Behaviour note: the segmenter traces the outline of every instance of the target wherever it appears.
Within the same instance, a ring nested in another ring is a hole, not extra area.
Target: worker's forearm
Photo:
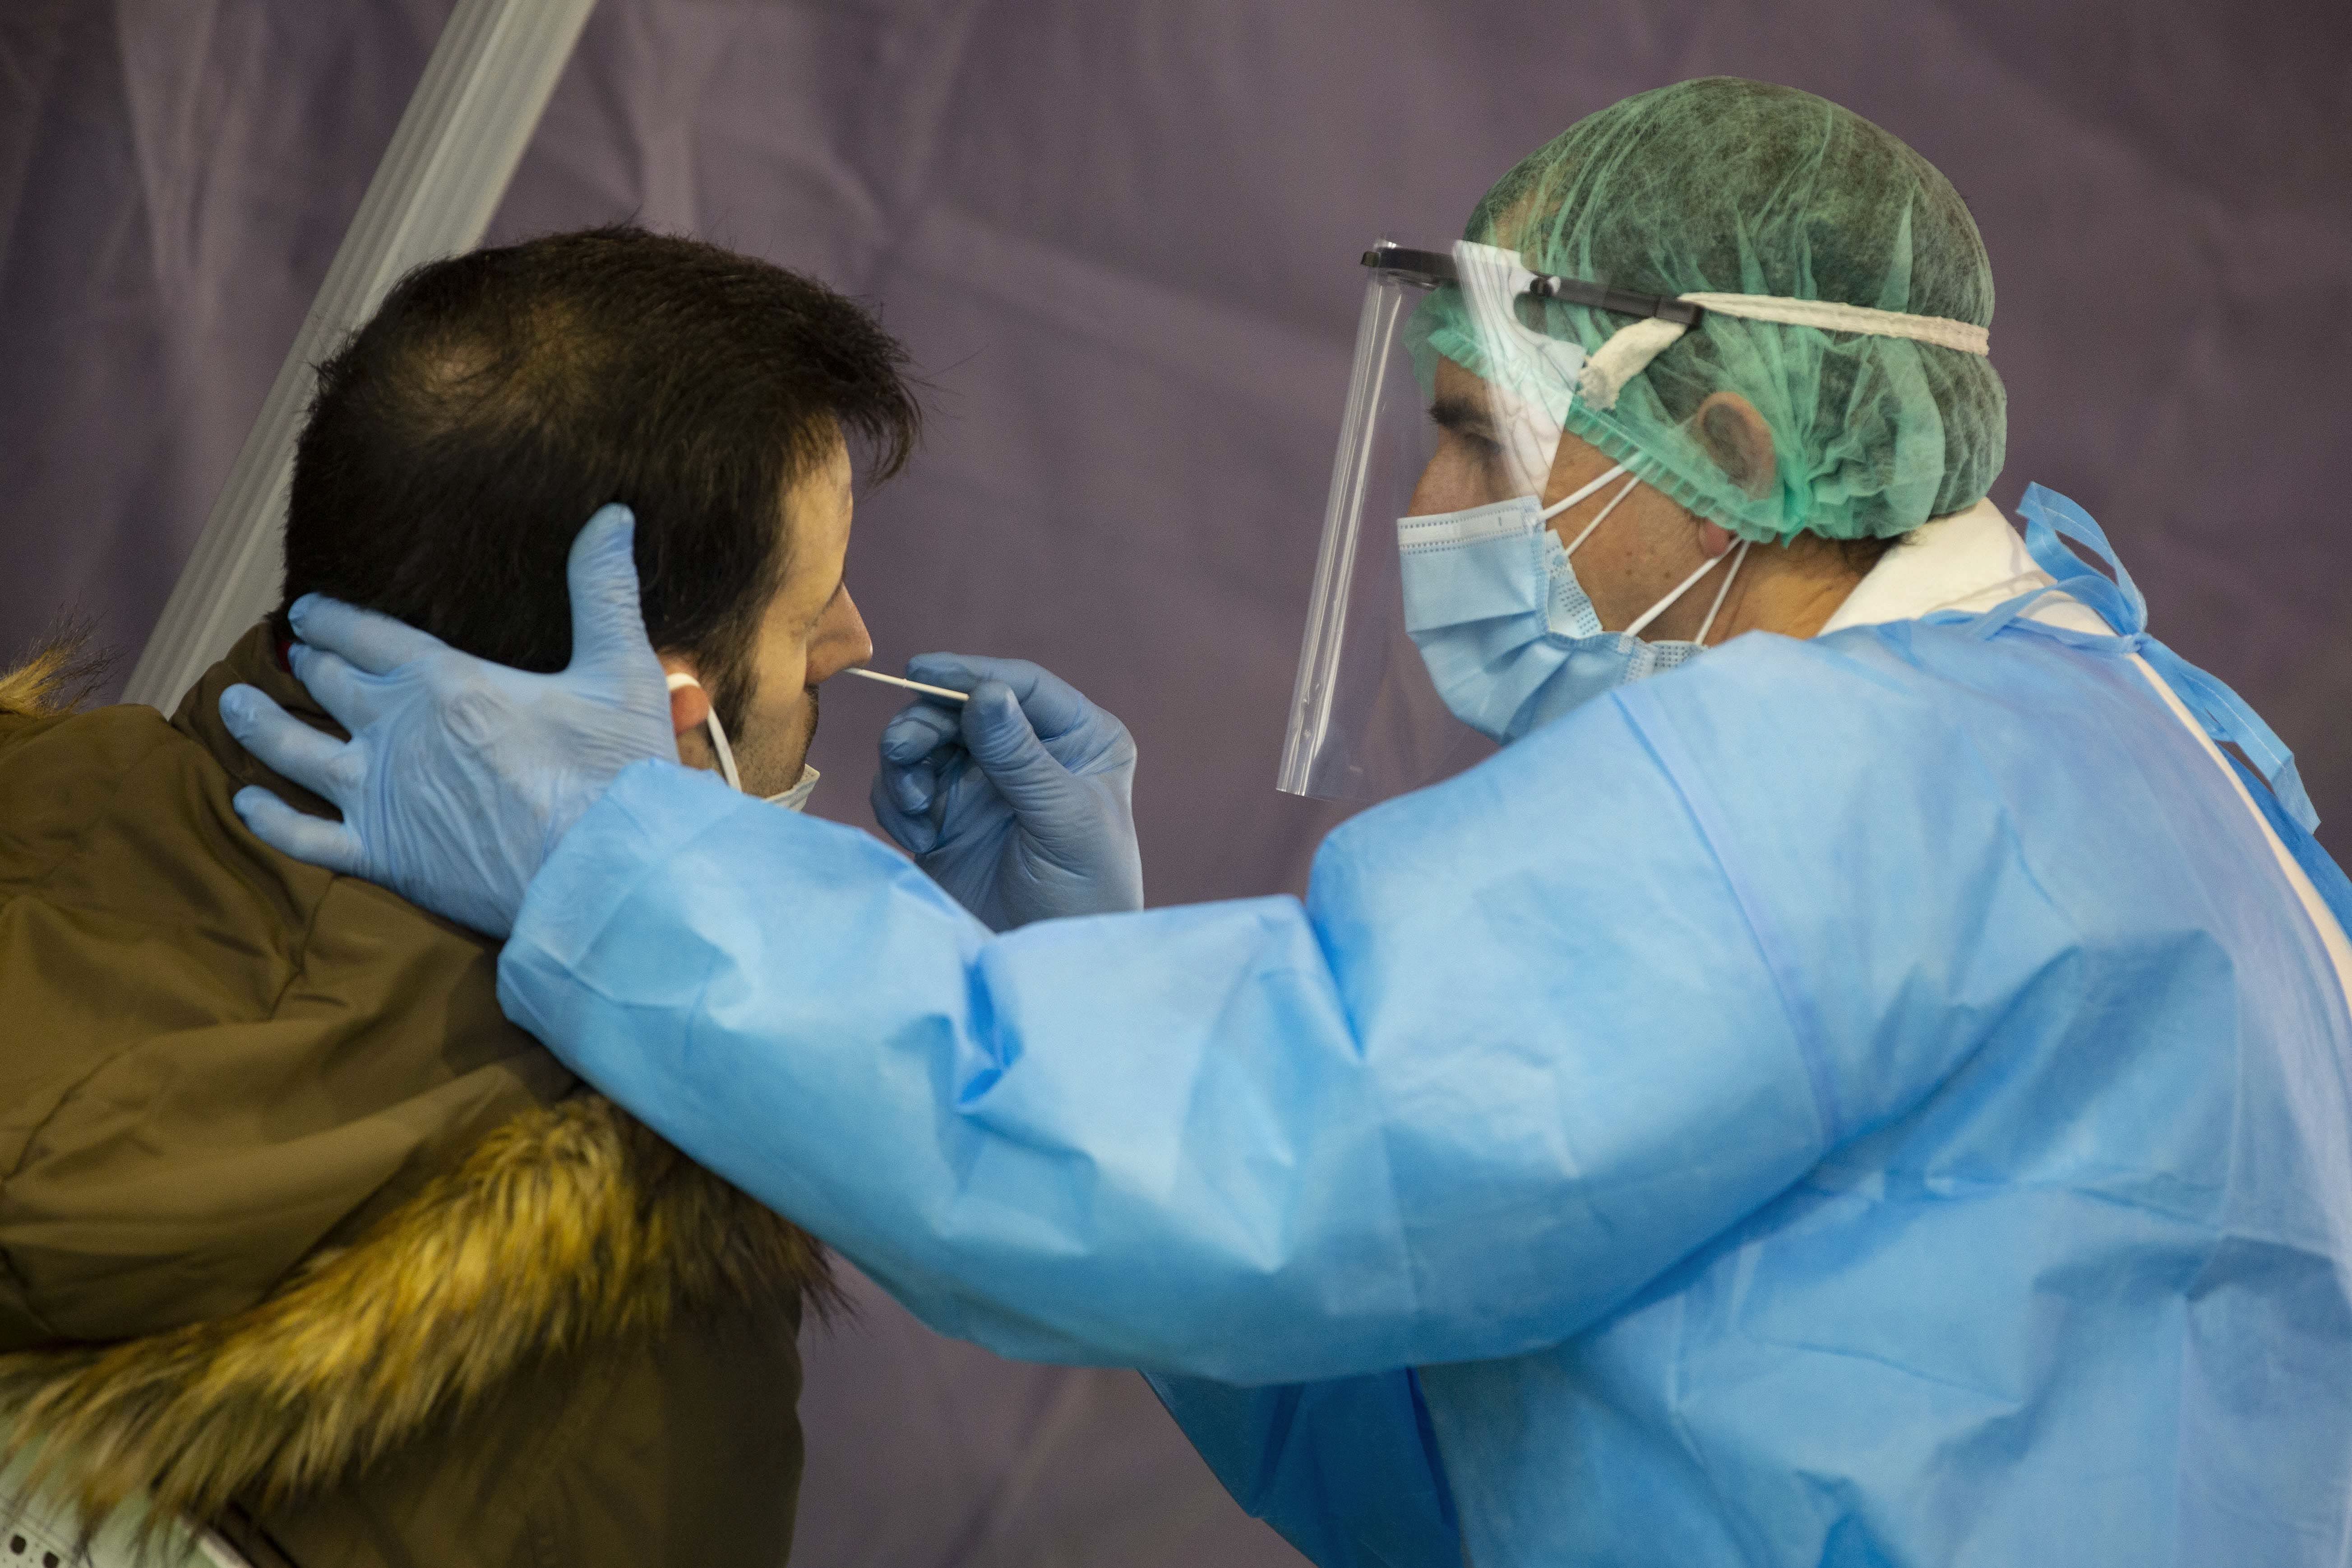
[[[901,857],[861,833],[776,813],[678,769],[634,769],[565,843],[534,888],[502,963],[502,996],[512,1016],[698,1158],[841,1247],[937,1328],[1031,1359],[1177,1367],[1245,1379],[1391,1363],[1404,1353],[1417,1303],[1373,1091],[1318,944],[1296,901],[1279,899],[1036,925],[994,939]],[[1334,1279],[1349,1280],[1344,1310],[1329,1299]]]
[[[1587,769],[1599,807],[1622,801],[1620,842],[1639,834],[1665,905],[1599,913],[1611,858],[1545,828],[1539,795],[1469,818],[1442,791],[1369,815],[1326,847],[1310,906],[1268,899],[1038,924],[994,939],[901,857],[862,833],[782,815],[676,768],[637,767],[572,832],[534,886],[501,967],[509,1013],[695,1156],[840,1247],[933,1325],[1019,1357],[1136,1365],[1246,1384],[1297,1382],[1514,1353],[1567,1338],[1820,1157],[1814,1091],[1737,900],[1643,752],[1616,744]],[[1708,987],[1655,985],[1662,942]]]

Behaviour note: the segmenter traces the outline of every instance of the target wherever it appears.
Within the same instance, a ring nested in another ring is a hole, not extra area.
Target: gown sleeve
[[[1912,1106],[1958,1061],[2059,940],[1960,728],[1937,720],[1935,695],[1803,644],[1754,636],[1691,668],[1592,703],[1451,782],[1368,811],[1335,831],[1318,857],[1307,901],[1267,898],[1039,923],[994,937],[895,850],[857,830],[782,813],[674,764],[638,763],[571,830],[534,882],[500,964],[501,1000],[513,1019],[699,1161],[837,1247],[934,1328],[1019,1359],[1129,1366],[1242,1385],[1302,1384],[1521,1353],[1572,1338],[1790,1184],[1839,1142]],[[1927,794],[1889,832],[1865,830],[1893,788]]]
[[[1464,1557],[1454,1502],[1415,1373],[1407,1370],[1313,1384],[1241,1388],[1194,1378],[1152,1373],[1148,1381],[1220,1481],[1245,1511],[1271,1525],[1318,1568],[1458,1568]]]

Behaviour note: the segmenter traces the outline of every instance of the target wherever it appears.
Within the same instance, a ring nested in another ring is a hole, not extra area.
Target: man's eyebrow
[[[1480,402],[1457,395],[1437,396],[1430,407],[1430,418],[1440,427],[1458,435],[1492,441],[1495,437],[1495,428],[1490,413]]]

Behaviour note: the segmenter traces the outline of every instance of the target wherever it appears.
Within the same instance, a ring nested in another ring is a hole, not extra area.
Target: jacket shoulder
[[[0,1349],[56,1340],[110,1339],[223,1315],[250,1304],[315,1247],[349,1238],[508,1116],[567,1093],[573,1080],[497,1007],[494,955],[486,943],[376,888],[292,861],[253,838],[233,813],[229,774],[205,747],[146,709],[125,706],[63,718],[16,719],[0,733],[0,994],[9,997],[0,1086]]]

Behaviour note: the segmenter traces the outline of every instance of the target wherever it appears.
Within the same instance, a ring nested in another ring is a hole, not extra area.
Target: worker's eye
[[[1441,427],[1440,445],[1452,447],[1465,458],[1483,463],[1497,459],[1501,455],[1501,447],[1489,434],[1476,427],[1449,425]]]
[[[1507,454],[1501,443],[1483,431],[1458,432],[1454,437],[1463,461],[1473,466],[1483,475],[1492,478],[1500,476],[1507,467]]]

